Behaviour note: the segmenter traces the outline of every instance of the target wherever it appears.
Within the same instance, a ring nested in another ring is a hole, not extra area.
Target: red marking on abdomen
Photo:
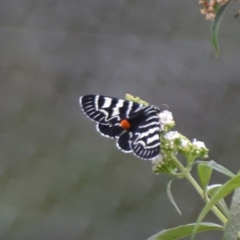
[[[127,119],[123,119],[120,123],[120,125],[123,129],[128,130],[132,127],[131,126],[128,120]]]

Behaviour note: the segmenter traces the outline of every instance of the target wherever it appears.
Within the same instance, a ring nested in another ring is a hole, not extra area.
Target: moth
[[[79,102],[83,111],[89,118],[97,123],[96,128],[99,133],[103,136],[111,138],[116,140],[116,146],[125,153],[133,152],[138,157],[145,160],[153,160],[160,154],[160,132],[162,131],[160,117],[161,109],[155,106],[151,105],[148,106],[134,102],[116,98],[97,95],[86,95],[79,98]]]

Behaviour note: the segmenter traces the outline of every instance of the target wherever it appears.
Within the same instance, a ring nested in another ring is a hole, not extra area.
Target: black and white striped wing
[[[148,113],[148,114],[144,120],[136,129],[133,133],[133,135],[131,141],[131,147],[134,153],[134,154],[143,159],[150,160],[151,160],[157,157],[160,151],[160,130],[161,132],[159,118],[157,114],[157,113],[153,110]]]
[[[160,110],[152,106],[144,106],[141,104],[116,98],[107,97],[99,95],[86,95],[81,97],[79,101],[83,110],[88,117],[97,123],[97,130],[104,136],[114,138],[116,139],[116,144],[118,148],[125,152],[134,152],[135,155],[143,159],[150,160],[156,158],[160,150],[160,122],[158,114]],[[129,128],[124,128],[121,124],[121,120],[125,120],[129,123]]]
[[[86,115],[91,119],[96,122],[98,122],[97,126],[97,130],[104,136],[113,138],[121,135],[125,130],[118,125],[122,119],[127,119],[137,112],[142,109],[142,105],[129,101],[124,100],[122,99],[107,97],[99,95],[86,95],[81,97],[79,101],[82,108]]]

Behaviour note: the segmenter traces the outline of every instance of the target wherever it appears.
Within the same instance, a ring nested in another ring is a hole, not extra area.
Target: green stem
[[[204,191],[202,189],[192,176],[177,159],[173,155],[172,157],[173,159],[178,168],[183,174],[185,177],[193,186],[197,191],[202,198],[205,199],[206,202],[209,201],[209,198],[206,199],[204,193]],[[224,225],[226,224],[228,220],[226,218],[219,209],[215,206],[213,206],[211,210],[213,211],[218,218],[222,221]]]

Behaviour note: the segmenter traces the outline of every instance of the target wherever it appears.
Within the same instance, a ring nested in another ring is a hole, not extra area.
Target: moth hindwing
[[[125,152],[132,152],[139,157],[146,160],[151,160],[157,157],[160,151],[160,130],[161,132],[159,114],[161,110],[154,106],[147,106],[133,102],[121,99],[97,95],[87,95],[80,97],[79,102],[85,114],[91,119],[97,123],[97,130],[103,136],[116,139],[116,144],[118,148]]]

